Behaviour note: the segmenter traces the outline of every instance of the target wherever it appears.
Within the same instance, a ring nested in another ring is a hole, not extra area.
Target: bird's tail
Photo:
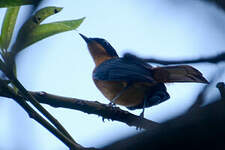
[[[153,75],[155,80],[159,82],[169,83],[174,82],[190,82],[205,83],[209,83],[203,76],[201,72],[194,68],[188,65],[180,65],[178,66],[173,66],[161,67],[157,67],[153,69]]]

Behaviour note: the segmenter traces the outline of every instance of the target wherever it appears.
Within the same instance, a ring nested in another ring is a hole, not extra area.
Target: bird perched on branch
[[[131,110],[138,109],[143,109],[141,116],[143,117],[145,108],[153,106],[163,102],[170,98],[164,83],[179,82],[188,82],[205,83],[209,83],[202,75],[198,70],[188,65],[184,65],[161,67],[156,67],[154,68],[150,65],[144,62],[140,59],[132,55],[128,54],[121,58],[117,54],[115,50],[106,40],[99,38],[89,38],[81,34],[80,34],[87,44],[89,51],[93,58],[96,66],[93,72],[93,80],[97,87],[107,99],[111,101],[110,104],[117,104],[122,105],[126,107]]]

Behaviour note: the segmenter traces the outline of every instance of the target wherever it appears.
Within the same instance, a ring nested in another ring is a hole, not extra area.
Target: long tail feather
[[[177,66],[173,66],[161,67],[157,67],[153,69],[153,75],[155,80],[159,82],[169,83],[172,82],[190,82],[205,83],[209,83],[203,76],[201,72],[196,69],[195,68],[188,65],[181,65]]]

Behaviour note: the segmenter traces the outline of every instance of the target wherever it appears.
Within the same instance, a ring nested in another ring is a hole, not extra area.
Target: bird
[[[183,82],[190,82],[203,83],[208,84],[209,82],[203,77],[202,73],[193,67],[189,65],[181,65],[169,66],[155,67],[145,62],[141,59],[133,55],[129,54],[124,55],[123,57],[119,57],[115,49],[111,46],[109,42],[104,39],[100,38],[89,38],[83,34],[79,33],[80,35],[86,43],[89,51],[94,61],[95,65],[92,75],[93,80],[96,86],[106,98],[110,101],[109,105],[113,106],[116,104],[124,106],[130,110],[142,109],[140,116],[144,118],[144,112],[145,108],[151,107],[155,105],[159,104],[169,99],[170,96],[164,83]]]

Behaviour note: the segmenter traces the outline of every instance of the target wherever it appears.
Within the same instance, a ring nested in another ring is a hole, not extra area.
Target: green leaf
[[[34,29],[40,25],[40,23],[48,17],[57,13],[61,11],[63,9],[60,7],[45,7],[35,13],[35,15],[31,16],[23,25],[20,29],[18,34],[17,37],[16,41],[13,46],[12,49],[12,50],[15,54],[22,50],[23,46],[24,48],[24,43],[27,39],[29,37],[27,37]]]
[[[24,5],[32,5],[38,2],[38,0],[0,0],[0,8],[5,7],[12,7]]]
[[[32,21],[33,21],[37,24],[39,24],[48,17],[55,14],[59,12],[64,8],[60,7],[57,7],[51,6],[53,7],[47,7],[40,9],[42,10],[37,11],[33,17],[31,17]]]
[[[45,7],[47,8],[43,8],[35,13],[36,14],[32,16],[24,23],[19,32],[19,36],[23,36],[28,33],[39,25],[43,21],[48,17],[57,13],[61,11],[63,9],[60,7]]]
[[[8,8],[5,15],[1,31],[1,48],[7,50],[9,46],[11,39],[14,29],[14,28],[17,18],[20,7],[10,7],[12,8]]]
[[[2,51],[2,40],[0,35],[0,48]]]
[[[27,39],[24,43],[23,47],[22,48],[29,46],[34,43],[50,36],[63,32],[73,30],[77,28],[78,28],[85,18],[81,18],[81,19],[67,21],[55,22],[41,25],[37,27],[28,35]]]

